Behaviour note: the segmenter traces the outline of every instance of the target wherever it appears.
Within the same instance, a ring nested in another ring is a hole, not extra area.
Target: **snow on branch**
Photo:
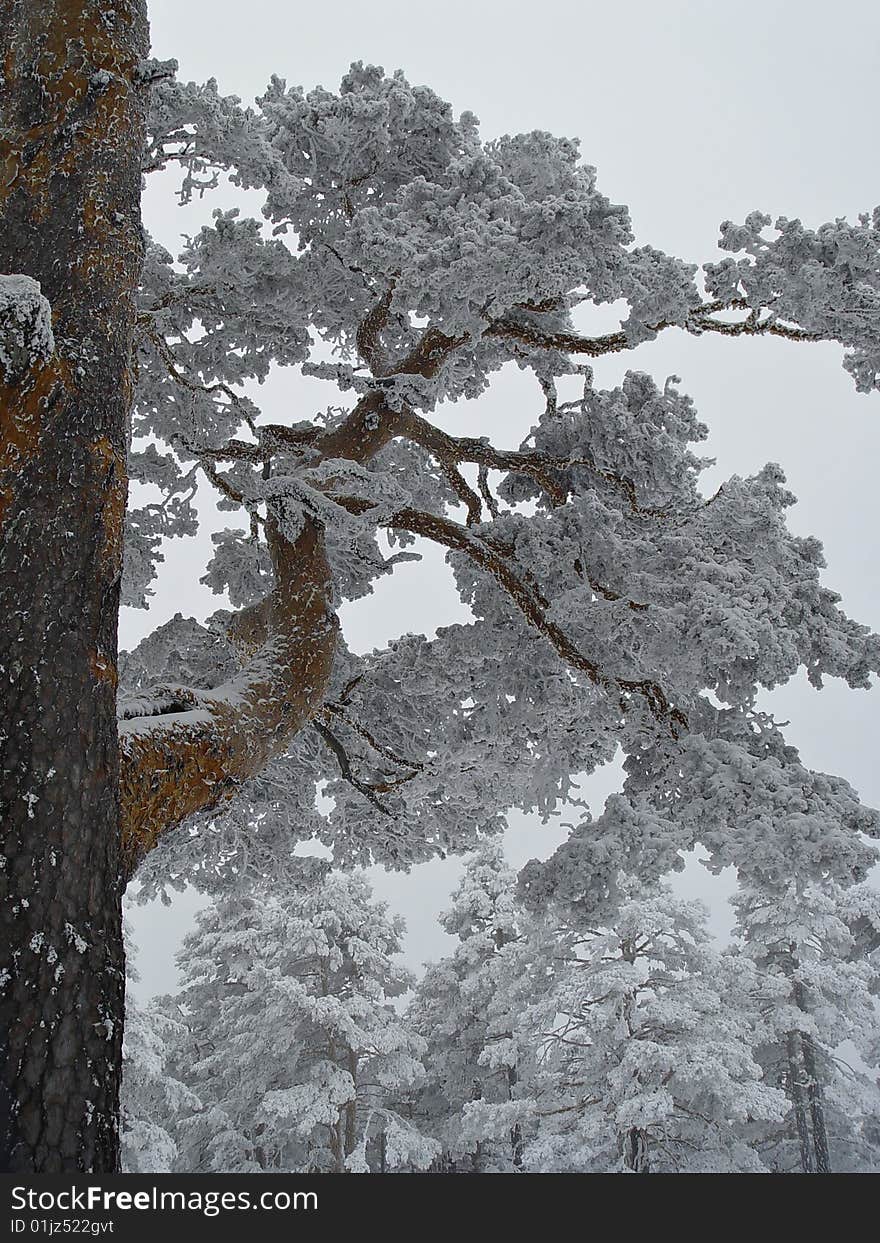
[[[618,690],[622,712],[626,710],[629,699],[634,695],[643,697],[653,717],[665,724],[676,738],[680,728],[687,728],[687,719],[682,711],[670,703],[663,689],[649,679],[625,679],[608,675],[583,653],[548,615],[547,604],[534,587],[529,586],[502,555],[473,533],[456,523],[433,514],[403,508],[390,516],[386,523],[389,527],[403,529],[465,554],[499,584],[529,623],[545,636],[563,660],[573,668],[585,673],[592,683]],[[357,498],[339,498],[336,503],[355,512],[362,512],[366,503]]]

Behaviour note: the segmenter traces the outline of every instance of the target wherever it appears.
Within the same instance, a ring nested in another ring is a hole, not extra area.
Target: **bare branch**
[[[312,726],[336,757],[343,779],[365,796],[375,807],[389,818],[392,814],[379,798],[374,787],[361,781],[354,775],[346,751],[339,740],[328,727],[316,718],[312,722]]]
[[[360,722],[353,720],[346,715],[343,704],[327,701],[323,709],[340,717],[347,726],[364,738],[375,752],[394,763],[415,771],[424,771],[424,765],[417,761],[405,759],[388,747],[378,742],[372,734]]]

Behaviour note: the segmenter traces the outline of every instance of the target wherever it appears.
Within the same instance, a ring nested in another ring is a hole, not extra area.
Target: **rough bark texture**
[[[115,718],[117,617],[126,488],[125,462],[131,386],[129,367],[136,287],[142,260],[139,197],[147,95],[138,68],[149,48],[144,0],[0,0],[0,273],[23,273],[38,281],[51,307],[56,350],[18,374],[0,377],[0,780],[3,867],[0,871],[0,1063],[0,1168],[19,1171],[114,1170],[118,1163],[117,1109],[124,993],[119,846],[118,749]]]
[[[128,878],[165,833],[196,812],[209,810],[233,794],[240,783],[258,773],[320,710],[330,678],[339,625],[330,608],[332,585],[320,526],[308,519],[295,543],[287,542],[273,518],[265,526],[274,565],[275,589],[267,599],[233,617],[229,636],[249,659],[236,679],[209,692],[171,694],[182,701],[169,710],[123,722],[121,767],[123,871]],[[365,396],[337,430],[317,434],[310,446],[312,460],[344,458],[365,464],[399,432],[399,418],[378,393]],[[289,434],[286,428],[270,429],[279,439]]]
[[[320,529],[307,520],[298,539],[290,544],[271,523],[267,524],[275,571],[275,591],[256,613],[259,648],[236,679],[193,698],[191,708],[121,723],[122,763],[122,863],[128,877],[165,832],[194,812],[215,806],[234,792],[239,783],[254,775],[320,708],[330,678],[339,625],[329,608],[330,574]]]

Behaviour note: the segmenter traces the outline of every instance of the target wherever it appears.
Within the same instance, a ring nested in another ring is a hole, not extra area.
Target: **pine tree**
[[[599,1172],[744,1172],[764,1168],[739,1133],[748,1118],[780,1118],[786,1104],[781,1092],[765,1083],[752,1054],[762,1032],[760,1001],[763,987],[756,971],[716,951],[705,928],[706,910],[699,904],[678,899],[665,884],[644,885],[622,878],[620,904],[612,920],[592,925],[576,916],[562,924],[558,953],[552,963],[553,982],[544,999],[521,1015],[522,1037],[535,1043],[538,1066],[528,1107],[533,1137],[526,1147],[527,1169]],[[491,1112],[471,1107],[471,1128],[492,1126]]]
[[[756,1131],[755,1144],[777,1170],[810,1173],[877,1168],[880,1152],[872,1136],[880,1101],[877,1084],[836,1055],[839,1046],[848,1039],[869,1064],[877,1064],[880,1047],[875,997],[880,989],[880,972],[871,957],[880,927],[880,893],[867,885],[845,888],[832,882],[757,879],[753,876],[734,900],[743,951],[776,986],[769,1026],[771,1038],[758,1055],[768,1077],[784,1087],[789,1103],[783,1127]]]
[[[314,1172],[362,1172],[429,1165],[436,1148],[395,1108],[398,1099],[421,1082],[423,1043],[396,1013],[389,1001],[410,986],[410,977],[397,960],[403,923],[370,899],[370,889],[363,876],[330,874],[283,893],[265,890],[225,897],[199,915],[196,930],[187,937],[180,956],[183,990],[164,1005],[179,1015],[178,1035],[168,1065],[199,1101],[172,1119],[179,1148],[176,1169],[210,1172],[285,1171]]]
[[[179,1117],[184,1113],[191,1114],[203,1108],[197,1096],[170,1072],[172,1053],[186,1041],[186,1033],[181,1021],[155,1001],[142,1006],[134,1001],[129,989],[126,1007],[126,1021],[121,1092],[121,1154],[123,1171],[127,1173],[167,1173],[173,1170],[178,1160],[176,1133]],[[130,970],[129,982],[136,978]]]
[[[522,1169],[524,1137],[515,1104],[531,1071],[530,1046],[521,1044],[516,1029],[519,1008],[533,1000],[541,985],[540,955],[551,947],[550,935],[519,906],[516,895],[516,874],[506,862],[501,843],[495,839],[483,845],[468,861],[460,882],[453,894],[451,907],[439,917],[445,931],[460,941],[452,955],[428,966],[408,1010],[409,1019],[427,1041],[426,1066],[428,1081],[419,1104],[424,1126],[443,1143],[442,1169],[457,1172],[513,1172]],[[467,1107],[471,1101],[508,1111],[509,1124],[499,1125],[490,1140],[469,1137],[463,1128]]]
[[[880,388],[880,211],[816,227],[756,212],[721,227],[722,260],[701,267],[635,242],[629,210],[605,196],[574,142],[539,131],[484,141],[474,116],[380,68],[354,63],[337,90],[291,88],[275,77],[254,109],[148,59],[144,0],[0,0],[0,166],[11,174],[0,190],[0,659],[3,674],[0,1013],[6,1051],[0,1090],[0,1153],[4,1166],[48,1172],[115,1169],[124,994],[120,893],[140,864],[156,873],[243,871],[253,843],[281,868],[299,831],[329,842],[337,863],[408,863],[472,845],[499,828],[509,806],[549,815],[570,797],[575,779],[624,750],[628,785],[597,828],[605,840],[599,867],[578,869],[595,891],[623,870],[660,876],[695,841],[736,867],[773,837],[768,800],[813,802],[823,857],[841,882],[867,866],[859,831],[877,832],[877,821],[842,783],[807,770],[779,736],[770,747],[753,710],[756,694],[807,670],[864,688],[880,664],[879,640],[845,616],[821,579],[821,546],[786,529],[791,497],[775,464],[703,498],[696,447],[708,433],[676,380],[660,385],[636,369],[609,391],[593,385],[589,360],[634,351],[660,334],[837,344],[859,392]],[[337,612],[411,557],[419,539],[443,549],[470,620],[355,656],[340,640]],[[176,617],[131,655],[117,702],[118,599],[147,608],[165,540],[195,534],[201,485],[233,516],[203,574],[227,607],[208,624]],[[140,174],[181,168],[180,197],[218,204],[176,257],[140,232]],[[475,405],[475,435],[449,435],[438,422],[438,404],[478,398],[511,362],[523,373],[526,416],[509,449],[492,443]],[[271,371],[290,369],[336,386],[324,413],[267,418],[254,396]],[[615,332],[590,332],[590,309],[617,302],[625,309]],[[229,186],[261,197],[261,220],[242,218]],[[318,785],[333,801],[326,817],[314,807]]]

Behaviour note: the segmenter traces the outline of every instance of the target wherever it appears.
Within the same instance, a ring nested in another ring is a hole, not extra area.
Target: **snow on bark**
[[[140,217],[140,151],[144,142],[147,99],[137,74],[148,43],[145,5],[139,0],[116,7],[114,20],[97,0],[36,0],[1,5],[4,55],[0,92],[0,273],[0,316],[0,662],[4,688],[0,710],[0,833],[5,866],[0,872],[0,1024],[3,1033],[0,1091],[0,1166],[24,1172],[114,1171],[118,1163],[118,1095],[124,991],[119,850],[118,748],[115,718],[117,619],[126,491],[125,457],[132,396],[131,356],[143,246]]]
[[[20,273],[0,276],[0,371],[7,385],[17,383],[39,362],[48,359],[55,348],[50,304],[42,293],[39,281]]]

